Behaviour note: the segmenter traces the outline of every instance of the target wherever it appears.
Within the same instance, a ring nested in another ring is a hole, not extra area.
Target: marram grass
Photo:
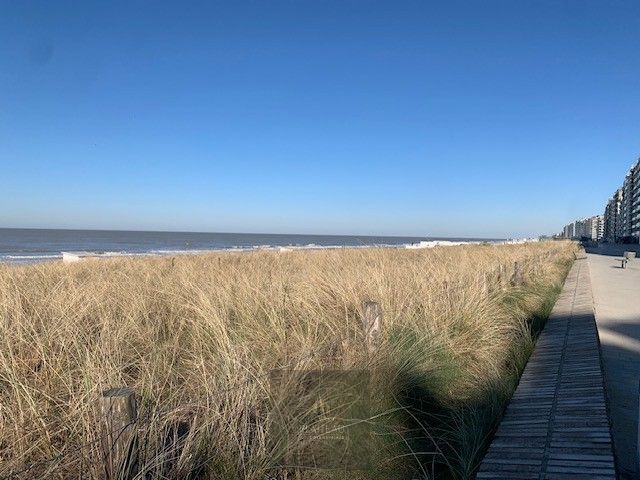
[[[531,351],[535,335],[548,315],[573,258],[574,244],[567,241],[507,246],[476,245],[425,250],[373,249],[209,254],[171,258],[118,259],[70,264],[52,263],[24,267],[0,266],[0,478],[102,478],[101,432],[96,400],[105,389],[127,385],[137,392],[139,416],[136,428],[137,463],[129,477],[172,479],[362,479],[471,478],[489,439]],[[364,300],[379,302],[384,316],[377,350],[369,355],[364,347],[360,313]],[[516,260],[524,270],[524,285],[512,287],[510,280]]]

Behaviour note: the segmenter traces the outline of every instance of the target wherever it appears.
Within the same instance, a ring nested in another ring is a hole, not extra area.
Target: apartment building
[[[628,243],[638,243],[640,239],[640,158],[628,171],[621,186],[608,201],[604,210],[604,215],[598,215],[573,222],[565,226],[560,236],[566,238],[586,238],[599,241],[604,240],[609,242]]]
[[[618,189],[611,198],[610,198],[606,207],[603,219],[603,239],[609,242],[617,242],[622,236],[622,220],[621,215],[623,196],[623,189]]]
[[[640,159],[631,170],[631,177],[633,178],[632,195],[631,204],[630,235],[640,240]]]
[[[604,215],[597,215],[592,217],[588,220],[591,231],[591,238],[594,240],[599,241],[603,239],[604,233]]]
[[[578,220],[565,226],[562,235],[565,238],[570,238],[581,239],[585,238],[597,241],[602,240],[604,233],[605,223],[603,215],[598,215]]]
[[[622,186],[609,200],[605,209],[603,223],[603,236],[607,241],[616,242],[632,242],[637,243],[640,238],[640,159],[631,168],[626,175]]]
[[[566,225],[563,230],[562,237],[565,238],[570,239],[575,237],[575,222],[572,223],[567,225]]]

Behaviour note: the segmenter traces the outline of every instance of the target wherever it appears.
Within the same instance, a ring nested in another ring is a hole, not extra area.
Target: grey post
[[[100,399],[101,427],[101,440],[104,463],[104,478],[108,480],[125,479],[133,476],[137,467],[137,451],[136,426],[137,415],[135,393],[132,389],[125,387],[105,390]]]
[[[363,310],[362,323],[367,351],[369,354],[373,354],[376,349],[381,327],[381,321],[382,313],[380,305],[378,303],[371,301],[366,301],[363,305]]]
[[[512,286],[521,286],[523,283],[523,273],[522,268],[519,262],[515,261],[517,262],[514,262],[514,272],[512,277],[511,278],[511,282]]]
[[[499,286],[501,290],[504,290],[507,280],[507,269],[505,265],[501,263],[499,266],[498,273],[498,280]]]

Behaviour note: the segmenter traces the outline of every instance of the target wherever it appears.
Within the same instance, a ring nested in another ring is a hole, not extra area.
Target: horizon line
[[[127,232],[150,233],[183,233],[206,234],[228,234],[261,235],[298,236],[353,237],[375,237],[398,238],[421,238],[438,240],[439,239],[490,240],[504,240],[513,239],[517,237],[477,237],[471,236],[407,235],[361,234],[340,234],[318,233],[281,233],[259,232],[250,232],[210,231],[188,230],[149,230],[106,228],[63,228],[41,227],[0,227],[0,230],[51,230],[74,231],[109,232]]]

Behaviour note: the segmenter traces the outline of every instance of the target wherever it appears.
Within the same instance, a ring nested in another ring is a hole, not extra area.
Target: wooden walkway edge
[[[595,320],[589,270],[585,260],[576,260],[568,276],[560,296],[539,338],[509,405],[477,474],[477,479],[529,479],[533,480],[598,479],[616,479],[616,474],[604,388],[598,336]]]

